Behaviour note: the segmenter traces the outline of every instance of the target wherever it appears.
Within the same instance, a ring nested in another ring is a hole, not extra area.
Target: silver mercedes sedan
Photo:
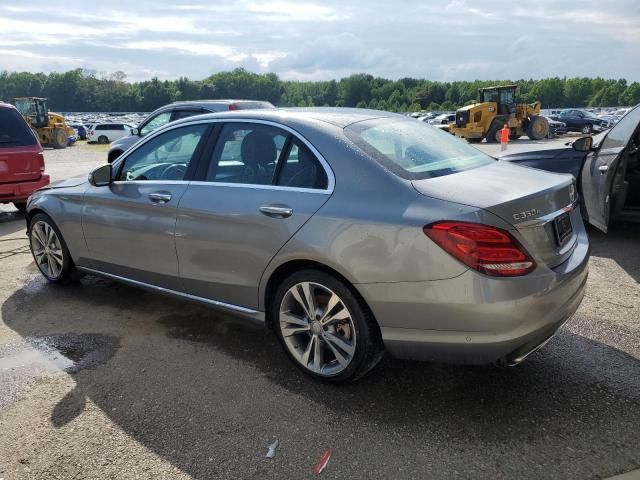
[[[275,109],[208,114],[173,122],[145,137],[113,163],[96,168],[87,179],[71,179],[37,191],[30,199],[26,210],[31,250],[41,272],[50,282],[65,283],[89,273],[198,302],[263,323],[274,331],[292,362],[314,378],[335,381],[355,380],[374,367],[385,351],[401,358],[471,364],[516,365],[547,342],[576,309],[584,296],[589,248],[572,176],[545,172],[495,160],[463,142],[427,124],[386,112],[352,109]]]

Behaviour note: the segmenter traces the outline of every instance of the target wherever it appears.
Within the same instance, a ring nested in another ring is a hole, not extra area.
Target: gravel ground
[[[332,457],[322,476],[329,478],[519,478],[572,479],[605,478],[640,466],[640,226],[616,224],[607,236],[590,229],[592,249],[587,295],[578,312],[544,349],[516,369],[453,367],[385,359],[376,370],[356,384],[344,386],[320,384],[307,379],[290,364],[269,331],[203,308],[89,276],[80,283],[62,288],[46,284],[38,274],[28,252],[23,219],[7,205],[0,210],[0,433],[0,479],[133,478],[311,478],[314,464],[325,448],[332,448]],[[79,146],[67,150],[46,152],[47,168],[54,180],[86,173],[93,166],[103,162],[107,154],[97,146]],[[275,459],[265,459],[266,447],[276,439],[280,442]]]

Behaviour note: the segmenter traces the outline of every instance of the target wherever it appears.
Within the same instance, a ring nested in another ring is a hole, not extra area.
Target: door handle
[[[259,208],[260,212],[267,216],[275,218],[286,218],[291,216],[293,212],[293,209],[287,206],[281,205],[264,205]]]
[[[598,167],[598,171],[602,174],[604,174],[608,171],[609,167],[608,165],[602,165]]]
[[[170,193],[153,192],[155,193],[149,193],[148,197],[151,201],[158,204],[162,204],[167,203],[171,200],[172,196]]]

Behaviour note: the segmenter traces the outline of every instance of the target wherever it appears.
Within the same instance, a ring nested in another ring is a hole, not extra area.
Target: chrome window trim
[[[251,184],[233,183],[198,181],[191,181],[190,185],[196,185],[218,187],[245,188],[254,189],[295,192],[304,193],[313,193],[323,195],[331,195],[332,191],[327,190],[306,188],[271,185]]]
[[[321,164],[327,174],[328,184],[326,189],[312,189],[271,185],[235,184],[220,182],[192,181],[195,184],[203,184],[221,186],[240,186],[246,188],[255,188],[274,187],[272,189],[280,189],[288,191],[299,191],[332,194],[335,187],[335,175],[329,164],[319,151],[310,142],[294,129],[286,125],[269,120],[254,119],[246,118],[235,118],[199,119],[196,115],[192,120],[180,119],[178,124],[174,125],[168,124],[146,135],[119,156],[112,164],[114,170],[118,169],[121,163],[125,161],[128,155],[158,135],[173,129],[199,124],[222,123],[244,123],[261,124],[275,127],[284,130],[293,135],[311,150]]]
[[[264,322],[264,312],[244,307],[202,297],[150,284],[125,277],[82,266],[75,267],[81,271],[90,274],[108,278],[132,285],[188,299],[213,306],[219,308],[239,313],[257,320]]]

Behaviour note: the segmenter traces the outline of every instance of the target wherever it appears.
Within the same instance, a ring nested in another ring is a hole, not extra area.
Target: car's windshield
[[[17,111],[12,108],[0,108],[0,147],[30,146],[36,144],[36,138],[21,115]]]
[[[485,165],[496,160],[451,135],[424,123],[400,118],[380,118],[354,123],[344,129],[345,135],[367,154],[400,177],[407,179],[423,179],[452,174]]]

